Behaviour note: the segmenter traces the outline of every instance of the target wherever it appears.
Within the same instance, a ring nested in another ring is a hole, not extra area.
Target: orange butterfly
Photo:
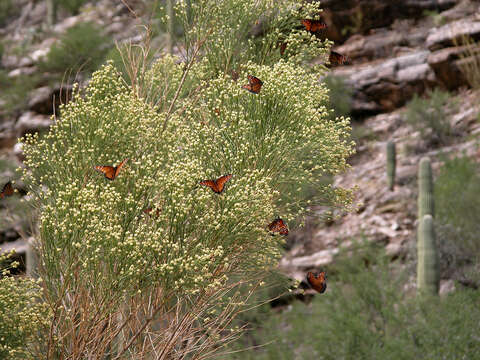
[[[150,207],[145,209],[144,208],[143,213],[144,213],[150,216],[151,216],[151,213],[153,209],[154,208]],[[156,217],[158,217],[160,213],[160,210],[157,208],[155,212]]]
[[[344,64],[348,60],[347,56],[341,54],[334,51],[331,51],[330,55],[329,56],[329,61],[331,64],[340,65]]]
[[[14,191],[14,189],[12,185],[11,180],[4,185],[2,190],[0,194],[0,199],[4,198],[4,197],[13,195]]]
[[[224,187],[225,183],[231,179],[233,175],[232,174],[229,174],[222,176],[215,180],[203,180],[199,182],[199,184],[205,186],[209,187],[216,193],[220,194],[224,189]]]
[[[112,166],[100,165],[94,166],[94,169],[103,173],[106,178],[110,180],[114,180],[118,175],[123,166],[128,160],[128,158],[126,158],[116,166]]]
[[[250,83],[241,87],[255,94],[258,94],[260,91],[263,84],[263,82],[259,79],[256,77],[251,75],[247,75],[247,77],[249,82]]]
[[[314,274],[313,272],[308,272],[307,275],[307,280],[310,286],[315,290],[320,293],[324,293],[325,292],[327,287],[326,278],[326,273],[323,271],[318,274]]]
[[[282,219],[278,217],[271,223],[268,226],[269,231],[276,232],[277,232],[281,235],[288,235],[289,231],[285,223]]]
[[[303,19],[302,21],[301,19],[302,26],[303,24],[306,29],[306,30],[311,32],[314,33],[322,29],[323,29],[327,28],[327,24],[319,20],[317,20]]]

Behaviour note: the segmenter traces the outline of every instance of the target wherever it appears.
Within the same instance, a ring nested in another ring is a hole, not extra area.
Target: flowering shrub
[[[141,81],[129,87],[110,62],[95,73],[85,91],[74,90],[74,99],[61,109],[61,116],[43,139],[28,135],[25,139],[25,180],[40,207],[40,249],[46,301],[55,309],[53,329],[47,340],[47,354],[67,354],[72,358],[100,357],[112,353],[117,358],[205,358],[220,350],[219,343],[229,341],[240,329],[228,329],[236,313],[261,283],[262,278],[275,266],[283,239],[268,233],[266,225],[279,215],[288,222],[305,213],[310,200],[297,195],[304,184],[318,184],[321,196],[342,207],[351,201],[350,191],[323,186],[321,175],[333,175],[346,168],[346,158],[352,151],[352,145],[347,142],[349,127],[346,119],[327,120],[326,93],[314,74],[295,61],[283,60],[272,63],[243,62],[239,83],[224,75],[208,56],[209,49],[218,39],[197,40],[193,56],[184,64],[169,56],[162,58],[143,74]],[[198,184],[200,180],[217,178],[226,174],[234,174],[220,195]],[[260,95],[251,94],[240,86],[247,73],[260,77],[264,83]],[[129,159],[112,182],[92,168],[96,165],[115,165]],[[217,26],[213,19],[221,14],[209,9],[209,21],[202,20],[209,31],[197,26],[197,34],[212,36]],[[194,3],[211,6],[214,2],[209,0]],[[246,12],[250,2],[244,1]]]
[[[10,270],[19,265],[18,262],[12,262],[7,266],[7,261],[14,253],[8,253],[0,255],[0,266],[2,278],[0,280],[0,358],[5,359],[34,359],[31,352],[27,346],[28,341],[32,341],[36,337],[37,331],[43,329],[49,324],[50,318],[50,314],[47,305],[38,302],[41,296],[41,288],[35,281],[25,278],[17,278],[10,276]]]

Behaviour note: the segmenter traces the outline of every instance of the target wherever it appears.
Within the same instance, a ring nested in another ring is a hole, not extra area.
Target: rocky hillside
[[[471,0],[410,0],[406,1],[356,0],[341,1],[327,0],[322,3],[325,10],[323,17],[329,28],[321,35],[336,41],[335,50],[349,57],[348,64],[332,69],[332,76],[343,77],[352,95],[350,106],[354,129],[364,134],[358,137],[357,153],[351,160],[352,170],[333,181],[344,187],[357,186],[357,211],[340,215],[334,222],[320,222],[313,216],[307,220],[307,227],[291,232],[292,247],[281,263],[282,269],[295,278],[302,280],[306,270],[319,269],[332,261],[340,246],[353,237],[364,236],[370,240],[384,243],[389,254],[394,258],[404,258],[415,240],[417,163],[422,156],[431,156],[435,167],[439,166],[438,155],[442,153],[455,154],[464,151],[471,156],[477,155],[480,127],[477,95],[463,69],[466,64],[475,64],[472,48],[461,44],[467,36],[473,41],[480,39],[480,2]],[[68,9],[58,8],[56,23],[50,26],[46,23],[47,9],[45,1],[17,0],[15,8],[9,7],[9,17],[0,17],[0,146],[1,150],[0,173],[1,184],[16,176],[13,170],[22,162],[21,144],[16,143],[18,137],[30,132],[43,131],[52,123],[50,117],[69,94],[68,80],[76,79],[81,81],[88,78],[88,72],[69,73],[66,79],[45,66],[46,56],[68,30],[83,22],[93,24],[109,39],[99,45],[99,51],[113,49],[113,41],[142,41],[137,25],[141,24],[122,2],[111,0],[86,2],[74,16]],[[415,94],[422,95],[434,88],[449,90],[457,106],[444,105],[454,134],[447,144],[428,144],[419,130],[405,121],[405,106]],[[16,247],[19,253],[24,253],[29,224],[14,209],[14,199],[0,205],[0,240],[4,250]],[[394,191],[389,191],[386,182],[386,141],[395,141],[397,149],[397,177]],[[141,1],[128,1],[133,7],[146,13],[148,9],[141,7]],[[444,290],[451,286],[451,279],[443,279]]]
[[[335,184],[345,187],[357,186],[358,211],[341,215],[339,219],[319,225],[313,216],[307,223],[307,233],[300,229],[295,236],[296,242],[281,263],[283,269],[298,280],[302,280],[306,270],[323,268],[333,261],[341,246],[348,245],[350,239],[362,237],[385,244],[387,253],[394,258],[405,258],[414,246],[416,225],[417,169],[420,158],[427,155],[432,158],[434,170],[441,166],[440,155],[454,156],[464,154],[480,160],[478,155],[480,131],[478,93],[463,71],[465,64],[479,65],[479,60],[474,58],[477,47],[460,46],[463,40],[469,38],[473,41],[480,39],[480,1],[415,1],[391,2],[358,0],[345,2],[325,1],[326,19],[329,26],[327,36],[340,42],[333,49],[349,57],[349,64],[333,69],[333,75],[344,77],[348,88],[352,89],[351,114],[354,128],[366,133],[357,144],[357,153],[351,160],[351,171],[335,179]],[[434,144],[426,142],[420,131],[406,121],[406,105],[415,94],[422,96],[435,88],[451,91],[451,98],[443,107],[453,134],[446,144]],[[386,168],[386,144],[389,140],[395,142],[397,151],[397,177],[394,191],[388,190]],[[453,279],[460,280],[453,275],[442,280],[441,292],[453,288]],[[415,286],[413,273],[410,285]]]

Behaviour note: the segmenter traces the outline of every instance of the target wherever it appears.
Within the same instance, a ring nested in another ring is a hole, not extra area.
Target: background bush
[[[421,139],[427,147],[442,145],[446,145],[454,134],[452,127],[449,121],[446,106],[450,97],[449,93],[436,88],[428,93],[428,98],[422,98],[415,94],[412,100],[408,103],[405,115],[405,119],[407,123],[420,132]]]
[[[10,17],[14,16],[19,11],[19,7],[15,6],[14,2],[11,0],[1,0],[0,3],[0,26],[4,26],[6,24]]]
[[[53,0],[60,6],[68,11],[73,15],[77,15],[78,14],[80,9],[84,4],[88,2],[88,0]],[[95,1],[92,2],[95,3]]]
[[[103,34],[99,27],[92,23],[79,23],[66,31],[59,40],[59,41],[52,46],[45,60],[39,64],[40,70],[54,73],[61,75],[67,72],[74,74],[78,71],[83,71],[88,74],[97,69],[104,61],[107,53],[112,45],[111,39]]]
[[[472,270],[467,277],[478,282],[480,278],[475,275],[480,264],[480,241],[479,237],[480,229],[480,224],[476,215],[480,210],[480,200],[477,195],[480,190],[480,179],[478,163],[466,156],[446,159],[435,180],[435,193],[436,215],[437,222],[441,230],[437,232],[442,248],[441,254],[445,258],[441,263],[443,267],[443,271],[450,274],[455,269],[470,264],[474,266]],[[456,274],[457,279],[461,274]]]
[[[280,314],[272,311],[258,327],[247,337],[242,338],[249,345],[264,345],[249,351],[231,355],[232,359],[343,359],[437,359],[477,358],[480,354],[480,339],[471,335],[479,330],[480,311],[477,305],[480,298],[480,291],[462,290],[441,298],[416,299],[405,293],[404,286],[408,274],[399,267],[392,267],[389,260],[369,245],[365,247],[360,242],[361,248],[351,253],[340,254],[328,272],[328,288],[324,294],[316,296],[310,306],[297,302]],[[452,308],[463,309],[456,313]],[[245,348],[243,344],[234,350]]]
[[[327,107],[334,110],[330,118],[333,120],[337,117],[346,117],[350,115],[351,109],[352,94],[353,92],[352,87],[345,83],[345,79],[341,77],[331,75],[327,75],[323,80],[329,92],[328,103]]]

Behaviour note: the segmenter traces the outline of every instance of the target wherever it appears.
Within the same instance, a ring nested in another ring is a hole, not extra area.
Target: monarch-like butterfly
[[[302,21],[301,19],[302,26],[303,24],[306,29],[306,30],[311,32],[314,33],[322,29],[323,29],[327,28],[327,24],[320,20],[303,19]]]
[[[260,91],[263,84],[263,82],[259,79],[256,77],[251,75],[247,75],[247,77],[249,82],[250,83],[241,87],[255,94],[258,94]]]
[[[215,180],[203,180],[199,182],[199,184],[205,186],[209,187],[216,193],[220,194],[224,189],[225,183],[231,179],[233,175],[232,174],[228,174],[223,176],[222,176]]]
[[[306,277],[309,284],[313,289],[320,293],[324,293],[325,292],[327,287],[326,278],[326,272],[323,271],[318,274],[314,274],[313,272],[308,272]]]
[[[280,218],[276,218],[275,220],[268,225],[268,230],[273,232],[277,232],[281,235],[288,235],[289,231],[284,221]]]
[[[0,199],[4,198],[4,197],[13,195],[14,191],[14,189],[12,185],[11,181],[8,181],[3,187],[1,192],[0,195]]]
[[[144,209],[143,212],[144,213],[150,216],[153,214],[151,214],[153,210],[153,208],[151,207]],[[160,210],[157,208],[155,212],[155,216],[158,217],[160,214]]]
[[[332,64],[336,65],[340,65],[344,64],[348,60],[347,56],[341,54],[334,51],[331,51],[329,57],[329,62]]]
[[[110,180],[114,180],[118,175],[123,166],[128,160],[128,158],[126,158],[116,166],[99,165],[95,166],[94,165],[94,169],[103,173],[106,178]]]

